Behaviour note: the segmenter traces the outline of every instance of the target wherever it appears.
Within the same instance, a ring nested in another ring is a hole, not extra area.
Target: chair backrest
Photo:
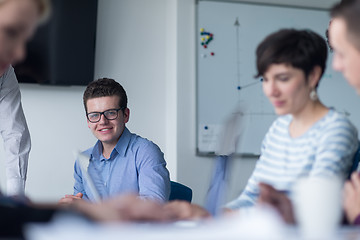
[[[190,202],[191,202],[192,198],[192,189],[189,187],[177,182],[171,181],[171,190],[170,194],[169,201],[174,200],[184,200]]]
[[[353,159],[353,163],[351,169],[349,173],[348,178],[350,178],[352,172],[357,171],[359,166],[360,158],[360,144],[355,154]]]

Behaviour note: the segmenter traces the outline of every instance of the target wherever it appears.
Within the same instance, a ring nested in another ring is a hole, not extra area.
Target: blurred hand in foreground
[[[344,186],[344,198],[343,205],[345,212],[346,217],[349,223],[353,224],[355,222],[356,218],[360,217],[360,176],[358,172],[354,172],[351,176],[350,180],[347,181]]]
[[[289,224],[294,224],[295,222],[293,207],[291,202],[289,198],[283,193],[277,190],[270,185],[264,183],[260,183],[259,186],[260,190],[259,201],[258,199],[259,204],[266,204],[271,206],[277,210],[285,222]]]
[[[75,195],[65,195],[65,197],[64,197],[59,200],[59,204],[71,204],[75,201],[77,201],[81,200],[82,202],[86,202],[82,199],[83,195],[82,193],[78,193]]]
[[[198,205],[189,203],[190,202],[185,201],[175,200],[176,201],[171,201],[168,203],[164,205],[164,210],[170,218],[172,220],[196,220],[200,219],[209,218],[211,217],[210,213],[202,207]]]

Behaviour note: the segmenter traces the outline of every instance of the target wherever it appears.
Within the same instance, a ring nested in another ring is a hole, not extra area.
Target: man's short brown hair
[[[100,78],[89,83],[83,94],[83,101],[86,113],[87,111],[87,101],[90,99],[109,96],[118,96],[119,98],[119,108],[126,109],[127,107],[127,101],[128,103],[126,92],[122,86],[117,82],[113,79],[107,78]]]

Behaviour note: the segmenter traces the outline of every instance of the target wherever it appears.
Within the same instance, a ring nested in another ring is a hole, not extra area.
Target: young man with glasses
[[[163,154],[157,145],[150,141],[130,132],[125,125],[129,120],[130,111],[127,107],[127,98],[126,93],[122,86],[113,79],[104,78],[91,82],[87,87],[83,96],[83,100],[87,118],[88,126],[94,135],[98,140],[95,145],[84,152],[89,158],[88,172],[101,199],[105,199],[116,195],[128,193],[136,193],[142,198],[150,199],[164,202],[168,200],[170,191],[170,184],[169,173],[167,169]],[[68,203],[74,200],[82,199],[94,202],[96,198],[91,191],[90,186],[82,171],[78,159],[75,163],[75,170],[74,174],[75,180],[74,191],[74,195],[67,195],[59,201],[62,203]]]

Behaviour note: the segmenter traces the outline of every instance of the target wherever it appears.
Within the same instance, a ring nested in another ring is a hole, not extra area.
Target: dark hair
[[[333,49],[330,43],[329,36],[329,29],[331,21],[330,19],[329,26],[326,30],[325,32],[326,40],[327,43],[329,48],[330,52],[333,52]],[[341,3],[342,4],[347,4],[353,1],[354,0],[342,0]]]
[[[305,75],[306,79],[314,68],[316,66],[320,66],[322,71],[320,79],[326,69],[327,51],[327,46],[325,40],[315,32],[308,30],[282,29],[266,37],[258,46],[256,51],[257,77],[263,76],[271,64],[288,64],[303,71]]]
[[[329,27],[328,27],[325,32],[326,40],[328,47],[330,52],[333,52],[333,49],[330,43],[329,36]],[[330,24],[329,25],[330,27]]]
[[[345,22],[347,26],[347,36],[346,36],[351,43],[359,50],[360,50],[360,29],[359,25],[360,21],[360,1],[358,0],[344,0],[339,3],[334,5],[332,9],[331,10],[331,17],[334,18],[338,18],[336,17],[342,18]]]
[[[113,79],[107,78],[101,78],[90,82],[84,92],[83,97],[83,101],[86,113],[87,111],[87,106],[86,104],[89,99],[108,96],[119,96],[119,107],[123,109],[127,108],[127,96],[125,91],[123,87],[117,82]]]

